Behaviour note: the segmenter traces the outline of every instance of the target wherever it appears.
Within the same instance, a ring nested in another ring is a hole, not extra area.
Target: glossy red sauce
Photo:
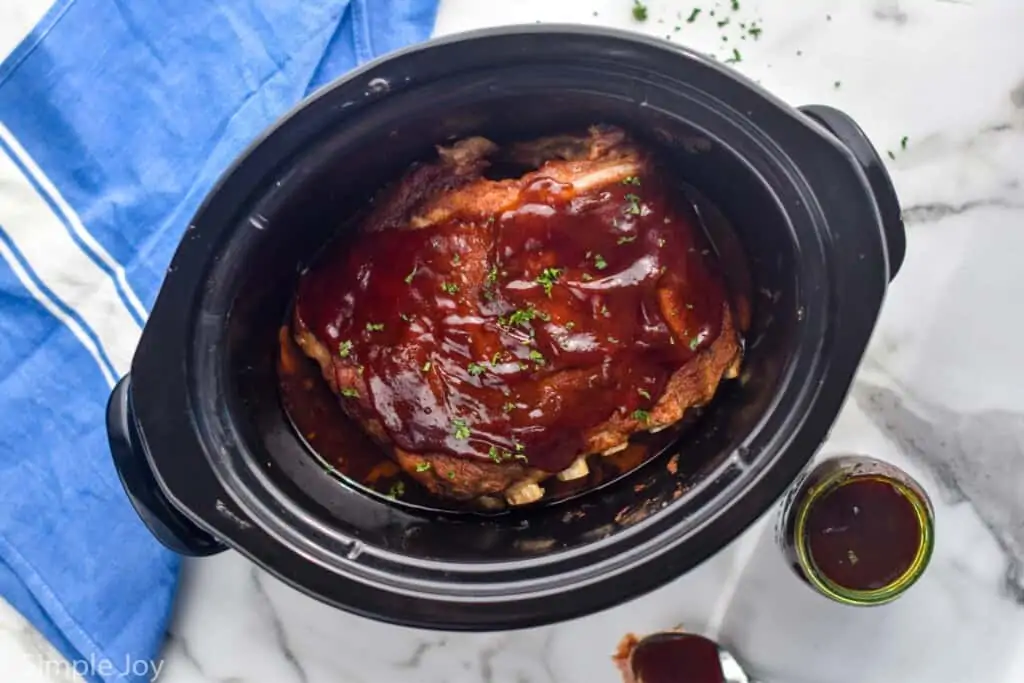
[[[690,636],[678,633],[662,633],[646,637],[637,644],[631,658],[631,670],[638,683],[724,683],[724,677],[717,648],[713,642],[704,638]]]
[[[534,467],[553,472],[566,468],[583,449],[582,434],[617,411],[626,416],[651,408],[672,372],[712,342],[720,333],[725,293],[710,253],[691,213],[676,210],[656,180],[641,176],[638,184],[618,184],[575,197],[571,187],[543,179],[532,184],[516,209],[481,220],[456,217],[443,224],[418,230],[380,231],[333,244],[302,278],[297,301],[297,315],[332,350],[347,346],[347,359],[364,373],[370,396],[356,398],[355,411],[373,409],[396,445],[414,452],[445,452],[466,457],[521,457]],[[684,294],[686,335],[676,339],[660,314],[657,290],[666,286]]]
[[[910,569],[922,543],[922,530],[913,505],[906,495],[886,479],[874,477],[852,478],[814,502],[807,513],[806,530],[809,550],[815,565],[822,574],[840,586],[855,590],[877,590],[892,584]]]

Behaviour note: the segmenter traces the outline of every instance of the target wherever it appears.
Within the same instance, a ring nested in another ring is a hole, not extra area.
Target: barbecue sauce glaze
[[[429,228],[371,232],[343,238],[330,245],[301,279],[296,315],[327,346],[363,374],[368,395],[342,397],[350,414],[381,419],[392,441],[405,450],[504,460],[521,459],[536,468],[555,473],[567,467],[584,449],[584,432],[614,415],[643,424],[671,374],[713,342],[721,331],[725,289],[694,215],[677,209],[655,177],[641,176],[578,195],[570,185],[542,178],[525,188],[516,207],[490,217],[455,216]],[[661,289],[677,292],[684,334],[672,334],[658,304]]]

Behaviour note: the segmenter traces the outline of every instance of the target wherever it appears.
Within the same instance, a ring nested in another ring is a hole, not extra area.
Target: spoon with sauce
[[[623,674],[624,683],[756,683],[746,673],[734,656],[727,650],[708,638],[695,634],[676,631],[665,631],[652,634],[640,639],[629,633],[620,644],[615,660]]]

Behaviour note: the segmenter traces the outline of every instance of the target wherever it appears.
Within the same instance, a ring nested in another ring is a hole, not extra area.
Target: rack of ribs
[[[400,180],[380,193],[358,225],[328,246],[301,278],[294,307],[293,334],[305,354],[316,360],[347,414],[384,447],[402,469],[437,496],[463,500],[499,496],[516,506],[540,500],[546,478],[574,479],[588,475],[587,455],[616,453],[635,432],[660,430],[681,420],[687,410],[709,403],[722,379],[737,376],[742,358],[740,331],[716,261],[692,215],[678,206],[673,185],[649,154],[618,128],[594,125],[584,136],[557,136],[503,147],[477,136],[437,149],[438,159],[411,167]],[[493,180],[485,174],[493,164],[522,174]]]

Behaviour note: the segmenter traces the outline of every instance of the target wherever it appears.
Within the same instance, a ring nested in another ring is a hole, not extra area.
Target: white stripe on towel
[[[57,316],[81,340],[93,335],[102,347],[102,353],[93,354],[103,368],[101,357],[104,353],[110,361],[114,373],[119,376],[127,373],[142,329],[118,293],[114,277],[99,266],[92,256],[82,249],[71,236],[61,219],[11,157],[0,150],[0,225],[24,260],[25,264],[53,296],[77,314],[83,324],[72,326],[67,315]],[[44,292],[34,285],[28,289],[51,313],[56,308]],[[4,257],[14,269],[18,259],[10,250],[5,250]],[[28,272],[18,276],[23,283],[30,279]],[[5,139],[9,134],[4,128]],[[50,199],[59,206],[55,198]]]
[[[0,137],[10,148],[15,156],[28,171],[37,184],[56,206],[68,225],[89,250],[92,256],[108,268],[115,277],[116,283],[139,320],[146,320],[147,311],[129,284],[124,269],[87,230],[76,213],[67,203],[61,194],[9,130],[0,121]]]

